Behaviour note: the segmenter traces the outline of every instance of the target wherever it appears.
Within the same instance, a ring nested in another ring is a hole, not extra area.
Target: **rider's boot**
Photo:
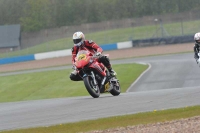
[[[113,77],[117,75],[117,74],[111,67],[109,68],[108,69],[108,70],[111,76],[113,76]]]
[[[102,56],[99,58],[100,62],[102,62],[104,65],[104,67],[105,65],[108,70],[111,76],[115,76],[118,74],[112,69],[109,58],[106,56]]]

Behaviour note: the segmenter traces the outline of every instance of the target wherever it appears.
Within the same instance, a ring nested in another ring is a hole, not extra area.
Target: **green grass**
[[[154,37],[156,37],[156,26],[154,25],[147,25],[149,26],[144,26],[124,28],[115,29],[111,30],[107,30],[99,32],[92,33],[90,34],[86,34],[86,39],[91,39],[100,45],[102,44],[106,44],[119,42],[128,41],[134,39],[144,39]],[[8,53],[4,53],[0,54],[0,58],[25,55],[51,51],[67,49],[70,49],[73,45],[71,37],[67,38],[64,38],[36,45],[36,46],[18,51],[16,51]],[[183,22],[184,32],[185,35],[192,34],[199,31],[200,26],[200,20],[195,20],[197,21],[193,21]],[[178,23],[170,23],[164,24],[164,27],[170,36],[177,36],[182,34],[181,28],[181,24],[180,22]],[[158,30],[158,37],[161,37],[161,30]],[[158,23],[157,28],[161,27]]]
[[[70,81],[69,77],[70,73],[73,70],[66,69],[68,70],[61,70],[49,71],[24,74],[0,77],[0,102],[5,102],[22,101],[27,100],[48,99],[53,98],[70,97],[83,96],[87,96],[89,95],[85,88],[83,82]],[[121,92],[125,92],[127,88],[131,85],[131,83],[135,81],[138,76],[148,67],[147,65],[133,64],[124,64],[120,65],[113,65],[113,67],[116,71],[118,74],[118,79],[120,80],[121,88]]]
[[[178,119],[191,117],[200,115],[200,106],[194,106],[192,107],[188,107],[176,109],[164,110],[148,112],[135,114],[130,115],[118,116],[93,120],[83,121],[75,123],[61,124],[55,126],[45,127],[32,128],[28,129],[23,129],[11,131],[4,131],[1,133],[71,133],[84,132],[98,130],[102,130],[119,127],[123,127],[136,125],[143,124],[148,124],[152,123],[169,121]]]

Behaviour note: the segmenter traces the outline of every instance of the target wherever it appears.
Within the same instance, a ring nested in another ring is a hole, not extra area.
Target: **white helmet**
[[[196,43],[200,44],[200,32],[199,32],[194,35],[194,39]]]
[[[83,43],[85,39],[85,38],[84,34],[80,31],[76,32],[73,34],[73,41],[75,46],[81,46]]]

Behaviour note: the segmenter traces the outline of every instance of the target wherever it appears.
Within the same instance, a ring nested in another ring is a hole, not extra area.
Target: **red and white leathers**
[[[90,40],[91,41],[85,40],[84,40],[82,45],[80,46],[74,46],[72,49],[72,64],[76,63],[75,62],[75,58],[78,52],[78,51],[83,50],[87,50],[91,52],[92,54],[96,54],[94,53],[98,52],[102,53],[103,51],[103,49],[94,42]]]

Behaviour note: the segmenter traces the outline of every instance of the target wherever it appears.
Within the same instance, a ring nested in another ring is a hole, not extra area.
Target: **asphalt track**
[[[178,54],[158,56],[153,56],[141,58],[137,58],[118,60],[112,61],[113,64],[120,64],[137,62],[138,63],[148,63],[150,66],[148,70],[140,76],[140,78],[128,88],[128,92],[115,97],[109,94],[101,95],[99,98],[95,99],[89,96],[69,98],[65,98],[41,100],[17,102],[4,103],[0,103],[0,130],[6,130],[42,126],[47,126],[71,122],[75,122],[85,120],[94,119],[112,116],[131,114],[142,112],[175,108],[197,105],[200,105],[200,69],[193,58],[193,54],[189,53],[184,54]],[[48,70],[55,69],[53,70],[61,69],[65,69],[70,67],[55,67],[57,68],[40,69],[32,71],[24,71],[23,73]],[[8,73],[0,74],[0,76],[3,76],[15,74],[20,74],[20,72],[15,73]]]

